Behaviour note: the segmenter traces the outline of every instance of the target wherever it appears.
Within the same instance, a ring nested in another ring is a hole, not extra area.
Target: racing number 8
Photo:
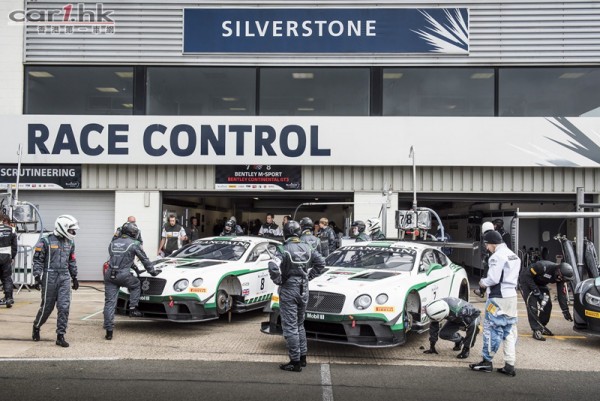
[[[261,278],[260,289],[261,290],[265,289],[264,288],[265,282],[265,278]]]

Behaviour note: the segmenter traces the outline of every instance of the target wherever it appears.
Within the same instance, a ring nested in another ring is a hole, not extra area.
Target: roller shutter
[[[107,247],[114,232],[114,221],[115,197],[114,192],[91,192],[75,191],[47,192],[19,191],[19,199],[36,205],[40,211],[45,230],[53,230],[55,218],[62,214],[72,214],[79,222],[80,228],[76,240],[76,250],[78,269],[78,276],[80,280],[88,280],[98,281],[102,280],[101,268],[108,255]]]

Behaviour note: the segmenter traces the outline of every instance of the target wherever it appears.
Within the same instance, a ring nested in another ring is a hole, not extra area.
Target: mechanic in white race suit
[[[42,299],[41,304],[33,324],[32,340],[40,341],[40,328],[46,321],[56,305],[58,311],[57,316],[57,336],[56,345],[67,348],[69,344],[64,338],[67,328],[71,297],[71,280],[73,281],[72,289],[76,290],[80,287],[77,278],[77,269],[74,238],[79,227],[77,220],[72,215],[61,215],[56,219],[53,233],[43,235],[34,248],[33,263],[33,274],[36,284],[41,286],[41,293]]]
[[[489,372],[493,370],[492,359],[503,342],[505,366],[497,371],[515,377],[516,346],[517,336],[517,295],[516,288],[518,283],[521,261],[508,247],[503,241],[501,235],[496,231],[488,231],[483,237],[486,248],[492,253],[489,259],[489,268],[487,276],[481,279],[479,285],[486,288],[487,297],[483,330],[483,360],[478,363],[469,365],[472,370]]]
[[[135,238],[138,238],[139,230],[136,224],[127,222],[121,227],[121,237],[112,240],[108,248],[110,256],[109,262],[109,266],[104,275],[105,290],[104,323],[103,327],[106,331],[105,340],[112,340],[113,336],[115,310],[120,287],[126,287],[129,291],[130,296],[129,301],[129,315],[132,317],[139,317],[144,316],[138,307],[141,291],[141,285],[138,277],[134,277],[130,270],[132,268],[137,271],[134,262],[136,255],[143,265],[147,272],[154,276],[158,275],[143,249],[141,243]]]
[[[435,347],[438,337],[455,343],[453,350],[458,351],[462,350],[456,357],[462,359],[468,358],[471,348],[475,343],[476,337],[479,331],[478,326],[481,312],[467,301],[454,297],[446,297],[434,301],[426,306],[426,314],[431,320],[429,341],[430,339],[430,349],[423,352],[426,354],[438,354]],[[466,334],[463,338],[459,333],[459,329],[466,329]],[[440,322],[445,319],[446,322],[440,331]]]
[[[325,265],[324,259],[319,253],[312,250],[311,246],[300,241],[301,228],[298,222],[291,220],[284,226],[283,234],[286,239],[283,245],[278,247],[276,262],[269,262],[269,270],[270,276],[274,283],[279,285],[279,297],[281,320],[284,336],[288,350],[290,361],[280,365],[281,370],[299,372],[306,365],[307,343],[304,325],[305,313],[309,295],[308,288],[308,281],[320,275]]]

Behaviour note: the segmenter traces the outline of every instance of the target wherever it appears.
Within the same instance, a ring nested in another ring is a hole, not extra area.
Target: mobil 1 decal
[[[216,165],[215,189],[222,189],[261,190],[301,190],[301,166],[265,165]]]

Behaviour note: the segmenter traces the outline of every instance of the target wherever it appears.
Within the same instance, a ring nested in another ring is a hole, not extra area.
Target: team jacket
[[[309,280],[320,275],[325,265],[325,260],[319,253],[312,250],[311,246],[303,242],[297,237],[292,237],[285,241],[283,246],[279,247],[276,256],[280,261],[279,265],[274,262],[269,262],[269,270],[270,276],[274,283],[281,285],[285,285],[286,281],[291,277],[298,277],[305,278]]]
[[[46,234],[39,240],[34,249],[33,262],[33,276],[40,276],[47,271],[68,271],[72,278],[77,278],[77,268],[75,252],[75,246],[74,241],[61,236],[57,236],[52,233]]]
[[[125,269],[134,268],[134,260],[136,255],[149,273],[154,270],[152,264],[143,250],[140,242],[127,236],[123,236],[113,240],[109,245],[108,249],[110,256],[109,263],[112,269]]]
[[[17,241],[17,235],[13,232],[13,228],[4,224],[0,224],[0,255],[10,255],[10,259],[14,259],[17,253],[18,246]]]
[[[568,299],[567,299],[565,283],[561,281],[556,282],[557,272],[561,266],[545,259],[534,263],[528,268],[524,268],[520,274],[519,281],[521,289],[535,294],[547,289],[547,285],[551,283],[556,283],[557,287],[557,297],[562,311],[568,310]]]
[[[315,236],[314,236],[310,230],[304,230],[300,238],[301,241],[310,245],[313,250],[320,253],[321,255],[321,241]]]
[[[259,236],[270,237],[280,237],[283,235],[281,230],[277,224],[275,223],[267,224],[269,223],[264,223],[261,227],[259,231]]]
[[[477,317],[479,317],[481,312],[470,303],[461,299],[453,297],[449,297],[445,298],[441,298],[449,305],[449,313],[445,320],[467,327],[476,322]],[[434,321],[432,319],[430,326],[430,342],[435,343],[438,339],[439,330],[440,326],[440,322]]]
[[[487,289],[489,298],[497,298],[516,297],[516,289],[518,282],[521,262],[520,258],[513,253],[505,243],[497,245],[495,252],[491,255],[488,262],[489,268],[487,277],[483,278],[481,282]]]

